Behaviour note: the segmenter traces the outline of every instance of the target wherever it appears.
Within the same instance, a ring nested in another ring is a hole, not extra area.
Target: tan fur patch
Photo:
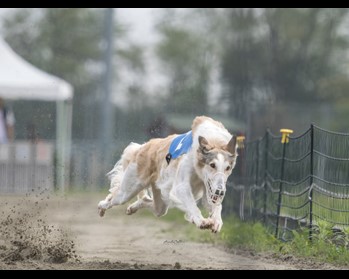
[[[143,145],[139,151],[136,157],[136,161],[138,170],[138,174],[139,178],[143,181],[145,185],[154,185],[160,174],[161,169],[167,167],[167,163],[165,158],[168,152],[170,145],[172,141],[177,135],[171,135],[165,138],[158,138],[152,139]],[[171,161],[171,164],[178,164],[178,159]]]
[[[138,144],[136,144],[130,143],[125,149],[122,156],[123,167],[124,171],[128,166],[130,162],[134,162],[138,153]]]

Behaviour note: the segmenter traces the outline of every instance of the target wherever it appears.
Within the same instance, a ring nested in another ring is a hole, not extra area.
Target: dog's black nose
[[[225,191],[221,190],[216,189],[218,190],[215,191],[215,195],[220,196],[224,196],[225,195]]]

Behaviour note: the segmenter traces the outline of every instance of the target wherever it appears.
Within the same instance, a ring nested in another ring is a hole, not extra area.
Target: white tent
[[[26,61],[14,52],[8,44],[0,37],[0,96],[7,100],[31,100],[52,101],[56,101],[57,116],[56,129],[57,137],[56,141],[57,159],[56,169],[57,173],[57,185],[63,190],[68,181],[68,175],[64,175],[69,167],[71,139],[72,113],[72,104],[73,90],[72,86],[65,81],[59,78],[49,74],[37,68]]]

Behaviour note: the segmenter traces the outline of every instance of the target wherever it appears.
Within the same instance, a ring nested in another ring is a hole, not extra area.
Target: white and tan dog
[[[130,143],[124,151],[121,158],[107,175],[111,181],[110,194],[98,204],[99,215],[104,216],[105,211],[115,205],[120,205],[129,201],[138,194],[138,200],[127,208],[126,214],[132,214],[141,208],[150,208],[156,216],[162,216],[166,214],[169,207],[176,207],[185,212],[185,219],[202,229],[210,229],[214,232],[219,232],[223,224],[221,216],[222,202],[226,189],[226,182],[236,163],[237,151],[236,137],[231,135],[225,128],[223,124],[205,116],[199,116],[194,119],[190,135],[191,147],[187,152],[176,158],[166,158],[172,142],[178,135],[171,135],[165,138],[155,138],[141,145],[136,143]],[[204,218],[196,203],[202,198],[203,204],[209,209],[209,218]],[[182,144],[182,139],[176,147],[176,151]]]

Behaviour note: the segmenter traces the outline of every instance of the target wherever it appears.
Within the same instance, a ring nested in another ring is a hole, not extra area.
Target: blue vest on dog
[[[192,145],[193,140],[192,137],[192,131],[189,131],[189,132],[179,135],[173,139],[173,140],[170,146],[168,154],[166,156],[166,160],[169,165],[171,159],[175,159],[179,157],[181,155],[187,153],[190,149]]]

